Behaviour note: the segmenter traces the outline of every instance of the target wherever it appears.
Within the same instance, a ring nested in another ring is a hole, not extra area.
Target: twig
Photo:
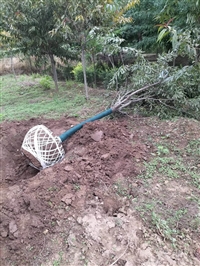
[[[129,246],[129,241],[128,239],[128,243],[126,247],[126,248],[122,254],[111,264],[108,266],[113,266],[115,264],[120,260],[118,259],[121,259],[127,251],[127,250]]]
[[[128,101],[129,101],[132,96],[142,91],[146,90],[151,87],[153,87],[159,85],[162,81],[161,79],[161,81],[148,85],[146,85],[146,86],[135,91],[126,93],[126,94],[121,97],[119,96],[116,103],[112,108],[113,111],[115,111]]]
[[[177,108],[173,106],[171,106],[163,102],[161,101],[163,100],[159,100],[159,102],[165,106],[175,110],[179,111],[178,108]],[[194,117],[194,115],[186,111],[182,110],[180,111],[183,113],[189,115],[193,117]]]

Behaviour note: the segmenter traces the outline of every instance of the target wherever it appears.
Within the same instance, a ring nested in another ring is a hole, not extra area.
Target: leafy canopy
[[[14,41],[15,45],[23,54],[28,55],[42,56],[52,54],[59,56],[64,56],[64,50],[62,47],[65,41],[63,35],[58,32],[53,36],[49,33],[55,27],[57,18],[55,17],[62,14],[62,9],[59,5],[59,1],[49,0],[44,1],[38,0],[18,0],[20,1],[8,0],[6,1],[0,0],[0,3],[3,8],[1,12],[2,20],[1,18],[0,27],[1,31],[4,31],[9,33],[10,38],[5,39],[5,41],[10,42],[10,40]]]

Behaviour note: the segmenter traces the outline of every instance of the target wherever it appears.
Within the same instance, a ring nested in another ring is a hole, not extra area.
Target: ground
[[[32,127],[39,124],[43,124],[53,131],[55,135],[59,135],[78,122],[75,118],[65,117],[55,120],[40,118],[17,122],[1,122],[1,180],[0,215],[1,266],[17,265],[21,266],[30,265],[109,266],[113,265],[124,266],[159,266],[163,265],[192,266],[200,265],[200,217],[199,213],[200,199],[199,185],[200,167],[199,155],[200,141],[200,123],[194,120],[181,118],[173,121],[161,121],[156,118],[130,117],[125,116],[115,118],[111,117],[87,124],[79,131],[63,143],[66,154],[64,160],[51,167],[45,169],[40,172],[28,165],[26,158],[21,153],[20,148],[26,132]]]

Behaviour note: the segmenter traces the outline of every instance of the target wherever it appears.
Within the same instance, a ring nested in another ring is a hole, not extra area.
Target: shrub
[[[72,72],[74,75],[75,80],[78,82],[79,82],[83,83],[84,81],[83,70],[82,63],[79,62],[73,69]],[[94,80],[95,74],[94,67],[92,66],[88,66],[86,70],[87,81],[89,85],[90,85],[94,84],[95,80],[95,78]]]
[[[101,69],[97,69],[97,77],[98,81],[102,82],[105,88],[107,88],[116,71],[119,69],[117,68],[108,68],[103,70]],[[118,86],[119,84],[120,83],[121,83],[120,77],[118,80]]]
[[[51,76],[46,75],[42,77],[40,81],[40,85],[45,89],[47,90],[51,88],[53,80]]]

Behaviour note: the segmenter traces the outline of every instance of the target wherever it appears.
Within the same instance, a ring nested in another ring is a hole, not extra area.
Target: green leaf
[[[169,34],[169,32],[167,28],[164,28],[159,34],[157,40],[157,42],[161,42],[163,38]]]

